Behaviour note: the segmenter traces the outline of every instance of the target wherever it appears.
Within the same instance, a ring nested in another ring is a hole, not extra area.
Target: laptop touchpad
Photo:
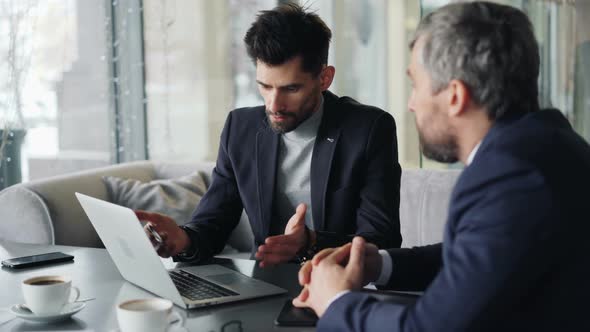
[[[208,275],[207,278],[218,283],[229,285],[239,283],[245,283],[249,282],[249,279],[245,277],[241,277],[239,274],[235,273],[223,273],[225,274]]]

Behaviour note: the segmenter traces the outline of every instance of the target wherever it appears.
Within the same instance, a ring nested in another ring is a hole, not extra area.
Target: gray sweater
[[[314,145],[317,133],[323,114],[323,99],[319,109],[309,118],[302,123],[293,131],[282,134],[280,143],[278,161],[277,175],[275,189],[275,200],[274,211],[275,217],[271,225],[271,229],[274,234],[282,234],[288,221],[293,215],[297,206],[301,203],[308,205],[305,218],[307,227],[313,230],[314,228],[313,220],[311,210],[310,178],[311,162]]]

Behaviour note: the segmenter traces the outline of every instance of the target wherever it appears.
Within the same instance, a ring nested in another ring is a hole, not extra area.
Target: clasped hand
[[[368,283],[377,280],[381,270],[381,258],[375,245],[366,243],[363,238],[356,236],[352,242],[338,248],[329,248],[321,251],[309,262],[305,263],[299,271],[299,282],[303,287],[302,291],[293,301],[293,305],[299,307],[307,307],[313,309],[320,318],[334,297],[343,291],[358,290]]]

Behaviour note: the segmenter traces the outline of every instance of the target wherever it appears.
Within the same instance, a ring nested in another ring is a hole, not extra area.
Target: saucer
[[[31,312],[25,305],[17,304],[10,307],[9,312],[20,318],[30,321],[47,323],[52,322],[56,322],[68,319],[70,317],[84,308],[86,304],[83,302],[75,302],[71,303],[67,303],[62,309],[61,312],[53,314],[43,315],[38,315]]]

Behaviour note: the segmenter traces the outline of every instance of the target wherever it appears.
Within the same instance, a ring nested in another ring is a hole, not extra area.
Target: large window
[[[260,10],[273,8],[278,2],[274,0],[166,1],[144,0],[144,37],[149,155],[151,159],[180,160],[215,160],[217,153],[219,136],[227,113],[233,108],[260,105],[262,101],[257,90],[255,80],[255,68],[245,51],[243,37]],[[377,0],[323,0],[311,2],[299,1],[321,16],[333,31],[329,62],[336,67],[336,77],[331,89],[335,94],[351,96],[361,102],[377,106],[393,114],[397,122],[400,161],[404,167],[419,167],[420,159],[417,135],[412,114],[406,111],[408,88],[405,72],[408,56],[408,41],[418,21],[420,11],[419,2],[412,0],[397,1]]]
[[[87,167],[110,164],[109,83],[105,21],[106,13],[102,1],[46,0],[0,0],[0,7],[0,117],[0,142],[4,147],[0,152],[2,163],[0,167],[0,187],[21,180],[34,179]]]
[[[262,101],[257,91],[255,80],[255,67],[246,54],[242,38],[260,10],[273,8],[277,2],[273,0],[169,1],[144,0],[144,27],[149,154],[152,159],[197,160],[216,158],[219,135],[228,112],[235,107],[260,105]],[[336,76],[331,90],[337,94],[350,96],[362,102],[380,107],[394,114],[399,125],[400,155],[404,163],[418,166],[419,158],[416,135],[411,115],[405,111],[406,89],[405,67],[407,62],[407,36],[417,22],[419,7],[415,1],[359,0],[321,0],[303,4],[319,14],[333,31],[329,62],[336,67]],[[394,17],[391,23],[387,17]]]
[[[155,160],[180,161],[212,160],[216,158],[220,132],[228,112],[234,108],[262,104],[255,82],[255,69],[244,48],[243,37],[259,10],[274,8],[281,0],[0,0],[0,151],[0,188],[15,183],[114,163],[148,158]],[[448,0],[318,0],[299,2],[317,12],[334,32],[329,61],[337,69],[332,91],[384,109],[392,114],[396,120],[400,162],[404,168],[429,167],[449,167],[428,162],[420,154],[413,114],[407,111],[408,83],[405,73],[409,54],[407,45],[421,15],[444,5]],[[504,0],[503,2],[522,8],[533,21],[542,52],[542,73],[539,81],[542,105],[560,108],[580,134],[590,141],[590,26],[582,24],[581,17],[590,16],[590,1],[550,1]]]
[[[232,108],[262,104],[254,80],[255,68],[246,55],[242,39],[258,11],[275,7],[276,0],[170,1],[144,0],[144,26],[145,60],[149,156],[153,159],[178,160],[212,160],[216,158],[220,132],[227,114]]]

